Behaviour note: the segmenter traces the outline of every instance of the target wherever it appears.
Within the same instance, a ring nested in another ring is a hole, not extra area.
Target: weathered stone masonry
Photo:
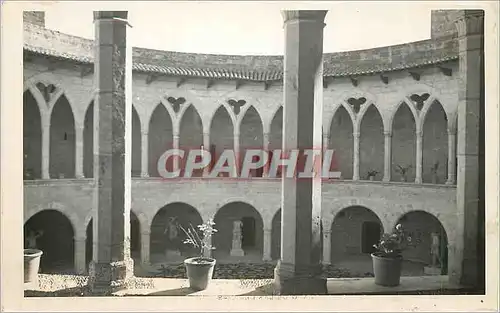
[[[338,213],[349,207],[362,206],[374,212],[387,232],[407,213],[417,211],[429,212],[441,222],[450,243],[463,236],[457,229],[456,175],[458,86],[459,58],[456,36],[435,35],[433,39],[401,45],[358,51],[324,54],[323,99],[323,146],[335,149],[343,180],[324,182],[322,187],[323,263],[330,263],[332,254],[332,226]],[[170,147],[194,147],[215,145],[215,149],[229,148],[280,147],[282,139],[283,63],[281,56],[222,56],[180,53],[134,48],[132,136],[132,212],[137,216],[140,226],[141,263],[150,262],[151,225],[160,209],[170,204],[185,203],[196,209],[203,221],[214,215],[224,206],[239,202],[250,204],[262,219],[261,247],[262,259],[269,260],[275,243],[273,219],[280,210],[280,181],[263,177],[256,177],[248,181],[213,180],[208,182],[191,179],[166,183],[157,177],[155,170],[158,154]],[[62,212],[72,223],[75,235],[75,266],[78,272],[85,272],[85,247],[86,229],[91,217],[93,105],[93,42],[46,29],[37,24],[25,23],[24,68],[25,112],[25,169],[31,170],[25,181],[25,222],[42,210],[52,209]],[[398,166],[411,166],[404,183],[396,170]],[[450,28],[447,24],[435,28],[435,34]],[[377,171],[373,182],[368,179],[368,171]]]

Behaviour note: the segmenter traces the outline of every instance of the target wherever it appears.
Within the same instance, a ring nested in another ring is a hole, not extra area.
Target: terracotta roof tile
[[[274,81],[281,80],[283,76],[283,56],[249,56],[219,55],[184,53],[138,48],[133,48],[133,70],[146,73],[155,73],[175,76],[198,77],[218,79],[233,79],[253,81]],[[357,76],[394,71],[446,62],[458,58],[458,45],[455,39],[446,38],[420,41],[406,44],[363,50],[324,54],[324,77],[330,77]],[[85,64],[93,64],[93,40],[72,36],[33,25],[25,25],[24,34],[25,34],[24,51],[40,55],[63,59]]]

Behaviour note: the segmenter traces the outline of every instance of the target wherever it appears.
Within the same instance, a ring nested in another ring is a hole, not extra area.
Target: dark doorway
[[[36,246],[36,248],[42,250],[43,254],[40,261],[40,273],[74,273],[74,232],[72,224],[67,217],[58,211],[49,209],[40,212],[36,214],[27,221],[24,226],[25,240],[25,248]],[[35,238],[36,243],[29,244],[31,238]]]
[[[362,253],[373,253],[375,250],[374,245],[377,244],[380,238],[381,232],[381,227],[379,223],[375,222],[364,222],[362,225]]]
[[[87,272],[89,269],[89,265],[92,260],[93,254],[93,223],[92,218],[87,225],[86,234],[86,266]]]
[[[141,245],[140,244],[141,237],[140,230],[140,224],[138,219],[136,215],[132,212],[131,211],[130,220],[131,225],[130,229],[131,235],[130,233],[131,247],[130,245],[131,254],[132,258],[140,258]]]
[[[243,217],[242,220],[243,225],[242,226],[242,246],[243,248],[254,247],[255,245],[255,229],[256,231],[255,219],[252,217]]]

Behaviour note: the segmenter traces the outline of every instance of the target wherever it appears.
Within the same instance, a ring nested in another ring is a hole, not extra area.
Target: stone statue
[[[37,249],[37,239],[43,235],[43,231],[37,232],[30,230],[26,239],[27,247],[29,249]]]
[[[433,232],[432,234],[431,232],[431,256],[432,260],[431,262],[433,267],[440,267],[441,263],[440,258],[440,237],[438,233]]]
[[[242,249],[242,222],[239,220],[233,222],[233,233],[232,248],[230,254],[233,256],[242,256],[244,255],[244,251]]]
[[[165,233],[168,232],[168,237],[170,241],[171,241],[177,238],[178,236],[178,228],[176,224],[175,223],[176,218],[174,217],[170,217],[168,223]]]

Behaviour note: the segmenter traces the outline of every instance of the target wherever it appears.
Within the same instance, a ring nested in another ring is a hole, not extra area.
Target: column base
[[[90,290],[93,294],[99,294],[103,295],[110,294],[117,291],[122,290],[127,288],[128,282],[133,276],[133,270],[134,266],[132,258],[128,258],[127,260],[109,263],[97,263],[93,261],[90,263],[89,270],[89,278],[88,283]]]
[[[293,265],[284,265],[279,261],[274,271],[274,295],[325,295],[328,293],[327,288],[327,279],[322,274],[321,265],[311,266],[305,270],[289,270]]]
[[[230,257],[231,256],[241,257],[245,255],[244,250],[240,249],[231,249],[230,253]]]

